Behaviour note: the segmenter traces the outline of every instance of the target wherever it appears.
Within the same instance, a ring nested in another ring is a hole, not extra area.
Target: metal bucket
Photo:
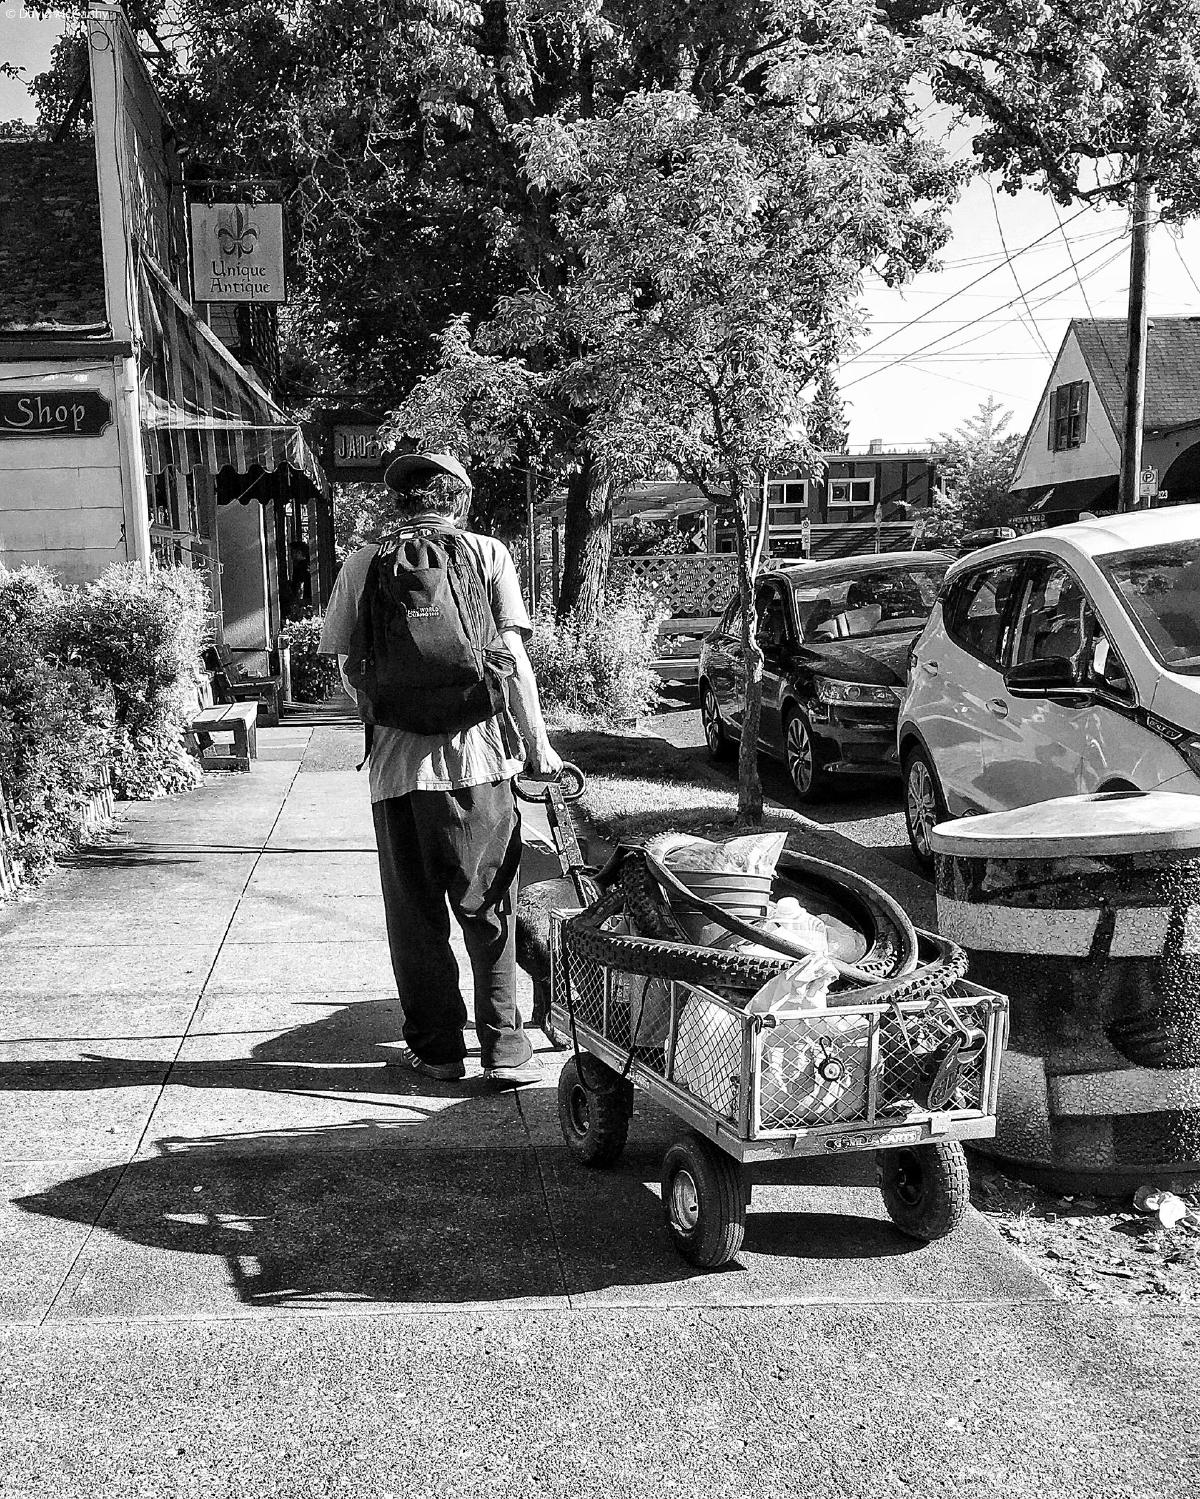
[[[760,920],[766,916],[769,908],[773,879],[772,875],[758,875],[735,871],[706,871],[671,868],[671,873],[689,890],[732,915],[746,921]],[[703,913],[677,899],[672,902],[672,909],[690,941],[708,947],[726,934],[726,929]]]

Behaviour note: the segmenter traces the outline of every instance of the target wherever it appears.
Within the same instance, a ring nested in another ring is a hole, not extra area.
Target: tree
[[[848,448],[849,428],[844,404],[832,365],[826,364],[820,372],[808,420],[809,437],[814,447],[820,453],[844,453]]]
[[[1005,525],[1020,508],[1008,493],[1022,439],[1019,434],[1006,432],[1013,415],[990,396],[952,432],[943,433],[933,446],[933,457],[947,497],[936,505],[939,527],[959,536],[967,529]]]
[[[1126,206],[1132,218],[1125,415],[1121,451],[1120,506],[1128,509],[1137,503],[1146,349],[1146,275],[1148,228],[1153,216],[1180,222],[1200,212],[1200,0],[1014,0],[969,0],[947,8],[938,0],[893,0],[888,9],[896,26],[940,37],[942,56],[935,83],[940,97],[983,123],[974,147],[982,168],[1000,173],[1003,187],[1014,192],[1028,181],[1040,186],[1060,202],[1108,202]]]
[[[635,93],[604,114],[562,126],[536,122],[529,132],[526,168],[535,186],[556,195],[558,230],[577,250],[573,276],[553,297],[536,288],[510,299],[508,314],[564,341],[572,352],[555,377],[587,410],[586,443],[614,472],[651,473],[669,466],[712,498],[727,489],[737,546],[746,682],[739,769],[739,813],[754,821],[763,811],[756,757],[763,659],[757,640],[748,503],[763,473],[812,462],[814,453],[805,421],[831,350],[845,346],[858,325],[862,278],[869,267],[896,284],[928,261],[946,239],[945,211],[960,179],[937,150],[910,130],[907,91],[928,56],[920,44],[901,44],[878,24],[870,4],[841,0],[819,10],[795,7],[793,29],[767,52],[755,89],[731,87],[709,102],[678,88]]]
[[[570,341],[504,317],[505,297],[531,283],[556,299],[575,271],[574,251],[555,212],[555,199],[526,168],[527,151],[642,89],[681,89],[710,104],[733,90],[759,91],[781,48],[820,22],[812,0],[726,0],[720,5],[663,6],[660,0],[486,0],[254,0],[130,0],[129,16],[148,38],[147,53],[187,154],[189,176],[215,179],[257,177],[279,181],[287,208],[296,285],[319,305],[324,320],[323,385],[284,393],[308,401],[330,388],[385,407],[429,370],[447,321],[465,315],[481,353],[512,355],[546,378],[535,409],[545,419],[530,436],[529,454],[550,454],[568,490],[562,598],[594,614],[607,567],[614,467],[588,447],[589,391],[554,379],[576,356]],[[83,0],[31,0],[36,9],[83,10]]]

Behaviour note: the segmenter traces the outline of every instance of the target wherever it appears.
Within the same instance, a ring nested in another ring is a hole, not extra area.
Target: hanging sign
[[[101,435],[113,420],[112,405],[106,397],[94,389],[58,389],[43,388],[35,390],[0,390],[0,438],[91,437]]]
[[[377,466],[380,460],[377,424],[337,423],[332,427],[332,466],[336,470]]]
[[[286,299],[284,252],[283,207],[278,203],[192,203],[190,210],[193,292],[196,301],[210,303],[283,303]]]

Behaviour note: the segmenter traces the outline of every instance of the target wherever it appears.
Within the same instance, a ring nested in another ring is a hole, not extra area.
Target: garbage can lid
[[[1200,796],[1169,792],[1116,791],[1056,798],[1013,810],[958,819],[940,824],[931,835],[934,852],[952,856],[1005,858],[1051,858],[1095,854],[1131,854],[1175,850],[1195,850],[1200,856]]]

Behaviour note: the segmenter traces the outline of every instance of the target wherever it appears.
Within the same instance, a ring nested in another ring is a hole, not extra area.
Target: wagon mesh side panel
[[[871,1020],[868,1015],[833,1010],[814,1013],[813,1019],[782,1021],[763,1033],[759,1071],[759,1130],[769,1132],[865,1120],[868,1116],[868,1092]]]
[[[942,1008],[932,1006],[916,1014],[905,1013],[904,1020],[909,1040],[919,1055],[914,1057],[901,1027],[893,1015],[885,1014],[880,1019],[880,1071],[877,1117],[883,1119],[907,1116],[915,1111],[924,1112],[925,1106],[917,1097],[928,1082],[931,1071],[930,1057],[958,1032]],[[976,1057],[961,1062],[957,1093],[947,1104],[947,1109],[983,1109],[986,1103],[982,1096],[984,1073],[984,1053],[981,1049]],[[985,1007],[955,1006],[956,1013],[966,1026],[988,1033],[988,1013]]]
[[[570,951],[562,939],[561,919],[556,916],[551,920],[551,952],[552,994],[554,1002],[566,1009],[573,1009],[576,1020],[599,1031],[603,1031],[605,971],[601,965]]]
[[[736,1121],[741,1077],[744,1020],[715,1004],[702,992],[683,984],[675,984],[675,991],[680,1008],[671,1081],[685,1089],[727,1119]]]

